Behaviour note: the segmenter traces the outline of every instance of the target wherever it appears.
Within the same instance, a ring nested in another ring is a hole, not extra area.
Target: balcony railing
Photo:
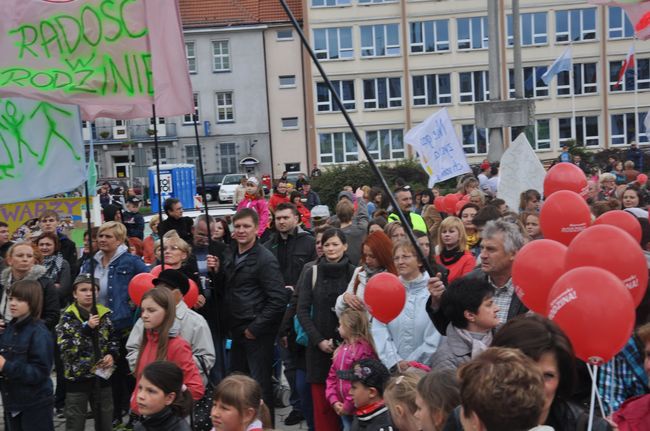
[[[153,126],[149,125],[130,125],[126,126],[100,126],[92,127],[92,131],[84,127],[83,133],[84,135],[84,140],[89,140],[91,131],[93,140],[97,141],[134,140],[153,140]],[[177,137],[176,123],[166,123],[158,126],[158,137]]]

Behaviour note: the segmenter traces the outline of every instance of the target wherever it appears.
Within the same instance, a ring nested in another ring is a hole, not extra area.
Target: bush
[[[366,160],[355,164],[339,166],[333,166],[322,172],[321,176],[312,179],[313,188],[318,192],[322,202],[331,208],[335,207],[338,194],[346,185],[352,186],[354,190],[364,185],[373,186],[380,186],[381,182],[374,174]],[[390,188],[394,189],[398,178],[411,186],[416,192],[427,188],[428,180],[428,175],[422,168],[418,161],[414,159],[407,159],[393,164],[380,166],[380,170]],[[448,190],[455,188],[456,179],[452,179],[438,185],[441,189]]]

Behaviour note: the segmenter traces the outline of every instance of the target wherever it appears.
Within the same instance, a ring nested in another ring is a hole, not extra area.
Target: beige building
[[[483,0],[303,0],[305,27],[312,44],[372,153],[379,160],[393,160],[408,156],[410,149],[403,143],[403,135],[412,127],[443,107],[448,108],[470,162],[478,162],[487,156],[487,130],[474,128],[474,103],[488,100],[488,41],[487,2]],[[521,30],[525,96],[536,98],[536,125],[527,129],[528,138],[542,160],[557,157],[561,143],[572,139],[589,149],[624,148],[632,141],[648,144],[643,121],[650,105],[647,93],[650,88],[650,42],[634,41],[632,26],[620,9],[593,6],[578,0],[521,0]],[[342,116],[337,111],[315,67],[305,73],[312,79],[306,87],[309,124],[310,159],[324,165],[362,160],[362,155]],[[515,94],[511,70],[513,61],[510,1],[502,0],[500,9],[501,59],[502,98]],[[569,46],[572,46],[575,96],[572,102],[568,71],[561,73],[546,87],[540,76]],[[620,88],[615,85],[622,62],[633,45],[636,49],[638,79],[635,86],[634,72],[628,71]],[[575,136],[572,136],[571,117],[574,110],[576,117]],[[504,129],[504,136],[507,146],[512,131]]]

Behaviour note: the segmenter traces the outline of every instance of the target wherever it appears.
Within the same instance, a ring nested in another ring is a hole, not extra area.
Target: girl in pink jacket
[[[243,208],[251,208],[257,212],[259,219],[258,237],[262,237],[262,235],[268,226],[269,220],[269,210],[268,205],[264,197],[264,193],[263,189],[260,185],[259,180],[255,177],[248,177],[246,185],[246,191],[245,198],[237,205],[237,212]]]
[[[342,312],[339,318],[339,333],[344,340],[334,353],[333,360],[326,382],[326,397],[336,413],[340,416],[344,430],[349,430],[354,412],[354,404],[350,395],[351,382],[337,378],[337,371],[351,369],[353,364],[361,359],[368,358],[378,359],[370,329],[370,325],[365,312],[348,308]]]

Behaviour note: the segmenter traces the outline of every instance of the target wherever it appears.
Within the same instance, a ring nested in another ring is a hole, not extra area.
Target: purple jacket
[[[326,381],[326,390],[325,394],[330,406],[337,402],[342,402],[344,406],[344,411],[349,415],[354,414],[354,406],[352,398],[350,395],[351,382],[346,380],[342,380],[337,377],[336,372],[340,370],[347,370],[351,369],[353,364],[362,359],[368,358],[379,359],[371,345],[366,340],[360,340],[351,345],[344,342],[334,354],[332,365],[328,374]]]

